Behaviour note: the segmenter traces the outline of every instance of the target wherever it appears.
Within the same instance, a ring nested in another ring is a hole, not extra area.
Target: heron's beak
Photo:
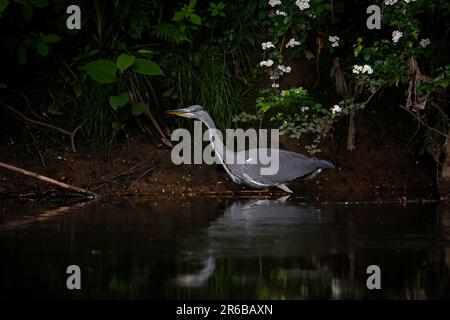
[[[174,115],[184,117],[188,117],[192,114],[186,109],[178,109],[174,110],[170,110],[166,111],[165,112],[170,115]]]

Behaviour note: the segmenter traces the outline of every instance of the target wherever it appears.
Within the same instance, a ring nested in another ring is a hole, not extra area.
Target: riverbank
[[[118,144],[110,150],[84,145],[78,145],[78,153],[73,153],[68,145],[52,147],[39,153],[29,145],[5,145],[0,147],[0,160],[70,184],[83,187],[103,195],[112,196],[146,195],[191,196],[206,196],[269,195],[273,192],[280,194],[280,190],[251,190],[233,183],[220,165],[175,165],[171,162],[170,149],[155,147],[144,138],[138,136],[125,143]],[[395,145],[385,145],[378,149],[361,147],[353,152],[343,150],[337,142],[330,142],[322,146],[322,156],[336,164],[336,170],[324,172],[310,181],[296,181],[289,186],[298,195],[316,201],[367,201],[390,200],[397,201],[431,199],[435,198],[433,180],[417,159]],[[61,194],[55,187],[29,177],[1,170],[0,175],[0,193],[5,197],[43,197]],[[302,152],[295,141],[282,137],[280,147],[298,152]]]

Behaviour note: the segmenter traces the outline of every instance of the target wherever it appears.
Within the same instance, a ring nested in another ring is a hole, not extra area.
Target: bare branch
[[[62,188],[74,191],[92,196],[95,198],[99,198],[101,196],[91,191],[68,184],[64,183],[48,177],[23,169],[14,166],[1,162],[0,163],[0,168],[2,168],[19,173],[24,175],[29,176],[48,183],[58,186]]]

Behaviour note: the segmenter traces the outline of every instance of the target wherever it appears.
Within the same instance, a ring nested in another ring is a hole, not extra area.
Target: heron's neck
[[[211,142],[213,148],[221,163],[226,167],[226,159],[232,160],[234,156],[234,152],[233,152],[226,147],[218,134],[214,134],[214,131],[218,131],[212,118],[208,115],[201,121],[208,127],[209,131],[209,138]]]

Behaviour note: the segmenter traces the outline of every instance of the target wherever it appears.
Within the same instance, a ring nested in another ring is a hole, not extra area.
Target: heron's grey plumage
[[[210,140],[217,155],[226,171],[235,183],[243,184],[257,188],[278,187],[283,190],[293,192],[284,184],[299,179],[309,179],[314,177],[325,169],[330,169],[334,168],[333,164],[326,160],[312,158],[290,151],[278,149],[253,149],[240,151],[235,153],[227,148],[220,139],[210,133]],[[211,130],[216,130],[214,122],[204,108],[198,104],[190,107],[182,109],[167,111],[167,113],[200,120]],[[277,173],[273,175],[261,175],[261,168],[268,166],[258,162],[251,161],[251,155],[261,153],[270,156],[274,151],[278,151],[279,155],[279,169]],[[231,159],[234,161],[226,161]]]

